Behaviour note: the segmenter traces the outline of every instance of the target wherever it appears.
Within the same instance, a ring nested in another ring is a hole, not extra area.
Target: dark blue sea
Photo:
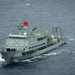
[[[36,27],[38,32],[41,32],[45,30],[48,30],[48,33],[51,34],[52,32],[51,28],[52,28],[53,25],[59,25],[62,29],[63,33],[63,37],[64,36],[68,38],[67,44],[64,45],[57,48],[50,52],[42,54],[43,55],[36,56],[30,59],[24,60],[23,62],[15,63],[7,65],[6,65],[5,61],[1,58],[1,53],[0,56],[0,75],[75,75],[75,0],[0,0],[0,48],[4,48],[3,47],[5,43],[5,41],[8,37],[8,34],[12,32],[16,32],[18,31],[18,27],[17,26],[21,24],[23,20],[30,22],[28,28],[31,32],[32,28]]]

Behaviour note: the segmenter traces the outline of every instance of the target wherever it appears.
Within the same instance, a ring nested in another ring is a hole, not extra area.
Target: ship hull
[[[19,57],[14,58],[20,60],[22,60],[36,56],[47,52],[50,51],[51,51],[60,46],[65,44],[66,43],[66,39],[62,41],[61,41],[58,43],[54,45],[48,47],[39,51],[37,51],[31,54],[26,55]],[[20,59],[18,59],[18,58],[19,58]]]
[[[56,44],[52,45],[38,51],[34,52],[30,54],[22,55],[15,56],[16,52],[13,51],[9,52],[1,52],[2,55],[5,60],[8,64],[14,62],[19,62],[28,58],[30,58],[44,53],[52,50],[56,48],[61,45],[65,44],[67,40],[68,39],[63,39],[65,40],[62,40]],[[22,54],[22,53],[21,52],[21,54]]]

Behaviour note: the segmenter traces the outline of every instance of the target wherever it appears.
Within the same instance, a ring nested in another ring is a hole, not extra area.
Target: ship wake
[[[20,62],[33,62],[37,60],[38,61],[46,58],[50,56],[55,56],[59,54],[61,54],[62,51],[58,51],[60,50],[56,51],[58,50],[50,52],[49,52],[36,56],[33,57],[29,59],[23,60]],[[65,51],[65,50],[64,49],[64,51]]]
[[[1,53],[0,56],[0,62],[5,62],[4,58],[3,60],[1,55]]]

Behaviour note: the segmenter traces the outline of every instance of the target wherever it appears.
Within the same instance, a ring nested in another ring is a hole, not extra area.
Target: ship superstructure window
[[[42,46],[46,44],[44,43],[41,44],[30,47],[28,48],[31,49],[36,48]]]
[[[34,47],[30,47],[32,50],[25,52],[21,53],[24,55],[29,54],[39,51],[40,51],[44,49],[53,45],[54,45],[52,42],[51,44],[47,44],[42,46],[35,49],[32,48]],[[44,43],[43,42],[43,44],[44,44]],[[42,45],[42,44],[41,43],[41,45]]]
[[[11,38],[13,39],[10,38],[6,40],[6,46],[9,47],[21,47],[27,45],[28,45],[28,41],[24,39],[17,39]]]
[[[16,49],[14,48],[6,48],[6,51],[16,51]]]
[[[46,39],[46,35],[45,37],[38,38],[37,41],[42,41],[40,40]]]
[[[8,38],[15,39],[26,39],[26,37],[10,37]]]

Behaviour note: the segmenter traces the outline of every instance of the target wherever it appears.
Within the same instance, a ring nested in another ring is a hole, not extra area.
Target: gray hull
[[[46,52],[50,51],[56,48],[61,45],[65,44],[67,40],[68,39],[63,39],[65,40],[62,40],[56,44],[53,45],[39,51],[37,51],[33,53],[25,55],[21,55],[15,56],[15,52],[14,51],[10,52],[1,52],[1,53],[3,57],[7,63],[16,62],[27,59],[28,58],[34,57],[34,56],[45,53]],[[22,54],[22,53],[21,52],[21,54]]]

